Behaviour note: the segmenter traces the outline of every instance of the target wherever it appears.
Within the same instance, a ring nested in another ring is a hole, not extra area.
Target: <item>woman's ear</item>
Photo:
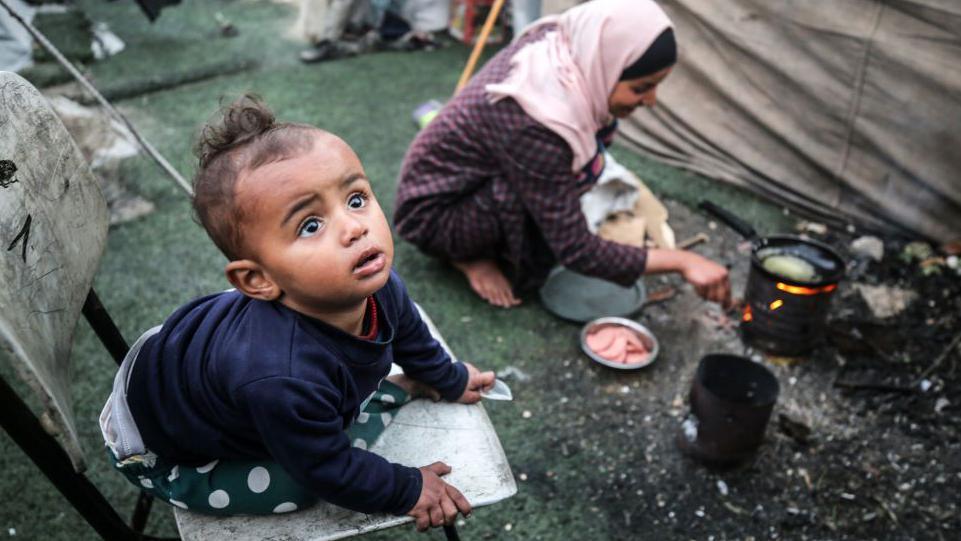
[[[269,276],[260,265],[250,259],[230,261],[225,268],[225,274],[229,282],[238,290],[249,297],[267,301],[277,300],[282,294],[282,290]]]

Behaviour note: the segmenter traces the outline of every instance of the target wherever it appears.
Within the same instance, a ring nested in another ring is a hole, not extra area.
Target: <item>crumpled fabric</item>
[[[607,240],[640,247],[644,246],[648,236],[656,246],[662,248],[675,248],[674,234],[667,222],[669,216],[666,208],[636,175],[615,160],[611,154],[605,152],[605,168],[594,187],[580,197],[581,207],[587,221],[589,230]]]

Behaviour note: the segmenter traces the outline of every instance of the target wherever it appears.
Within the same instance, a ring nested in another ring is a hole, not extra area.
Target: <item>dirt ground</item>
[[[716,307],[702,303],[689,288],[671,300],[646,308],[639,320],[650,327],[666,347],[655,365],[635,373],[617,373],[579,358],[562,361],[563,368],[533,372],[530,379],[555,396],[538,415],[556,425],[550,443],[569,470],[545,470],[536,463],[512,464],[526,489],[548,499],[567,491],[578,491],[614,539],[638,539],[647,530],[664,539],[957,539],[960,524],[957,495],[961,486],[959,443],[957,350],[925,377],[920,377],[959,330],[959,281],[957,275],[921,278],[916,266],[896,260],[897,241],[890,241],[885,265],[852,261],[853,277],[839,287],[828,323],[834,337],[806,358],[789,359],[765,356],[744,346],[729,318]],[[710,352],[740,353],[762,362],[776,374],[782,388],[763,443],[754,460],[732,471],[713,471],[681,455],[673,442],[687,411],[687,393],[700,356]],[[695,249],[702,254],[730,264],[735,292],[742,295],[748,268],[748,244],[721,225],[712,230],[706,218],[676,204],[670,204],[672,222],[680,239],[702,230],[713,239]],[[922,290],[922,299],[899,316],[876,322],[851,283],[855,280],[866,283],[897,283]],[[826,237],[842,250],[853,236],[847,232]],[[834,384],[841,376],[865,389],[840,388]],[[866,341],[841,340],[859,327]],[[537,391],[515,380],[515,393]],[[678,282],[648,278],[649,292],[660,282]]]

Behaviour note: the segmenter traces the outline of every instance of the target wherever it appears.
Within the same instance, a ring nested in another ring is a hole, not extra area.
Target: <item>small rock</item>
[[[717,223],[713,221],[709,221],[708,224],[708,228],[711,230],[716,230],[718,226],[717,227]]]
[[[686,419],[682,424],[683,433],[685,438],[692,443],[697,440],[698,429],[698,425],[696,417],[691,416]]]
[[[857,283],[855,287],[875,317],[879,319],[884,319],[895,316],[907,308],[909,304],[917,298],[917,292],[888,286],[875,286],[862,283]]]
[[[936,413],[941,413],[941,411],[950,405],[950,401],[944,397],[940,397],[936,402],[934,409]]]
[[[922,392],[926,392],[934,385],[931,381],[927,379],[923,379],[919,384],[919,386],[922,391]]]
[[[812,429],[805,423],[794,419],[783,413],[778,413],[778,427],[780,431],[797,442],[802,444],[806,444],[810,441]]]
[[[16,536],[17,533],[15,528],[9,528],[8,531],[8,535],[11,536]]]
[[[843,491],[840,495],[841,498],[846,500],[849,501],[853,501],[856,499],[855,495],[850,493],[844,492]]]
[[[718,480],[716,484],[719,491],[722,496],[726,496],[730,493],[729,492],[728,486],[725,481],[721,480]]]
[[[468,323],[472,321],[472,318],[469,316],[464,316],[460,318],[460,321],[463,323]]]
[[[507,523],[506,525],[505,523],[504,530],[508,532],[510,532],[511,531],[513,527],[511,523]]]
[[[817,234],[818,235],[824,235],[828,232],[828,226],[822,223],[814,222],[801,221],[798,225],[797,230],[801,232]]]
[[[522,418],[523,418],[527,419],[532,417],[532,413],[528,410],[524,410],[522,413]]]
[[[458,527],[462,527],[466,526],[466,521],[462,519],[458,519],[456,522],[456,524]]]
[[[519,479],[522,481],[526,481],[527,479],[528,478],[526,473],[520,473],[519,475]]]
[[[959,270],[959,257],[955,255],[951,255],[946,258],[945,262],[948,267],[954,270]]]
[[[872,236],[862,236],[851,242],[850,247],[851,251],[856,255],[861,256],[868,257],[873,260],[879,262],[883,259],[884,249],[884,243],[880,238]]]

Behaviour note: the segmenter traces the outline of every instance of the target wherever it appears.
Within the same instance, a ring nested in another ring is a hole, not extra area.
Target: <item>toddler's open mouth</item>
[[[353,274],[361,277],[365,277],[373,275],[383,270],[386,264],[386,258],[382,251],[373,248],[363,251],[353,269]]]

